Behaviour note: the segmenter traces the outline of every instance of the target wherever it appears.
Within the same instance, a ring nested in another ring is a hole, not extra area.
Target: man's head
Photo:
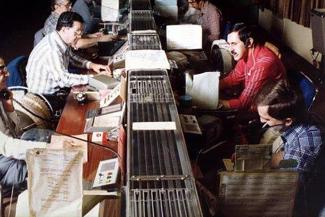
[[[68,11],[61,14],[58,20],[57,24],[56,29],[64,42],[70,46],[74,46],[77,41],[81,36],[83,31],[83,18],[77,13]]]
[[[0,59],[0,90],[6,88],[6,82],[9,75],[9,72],[7,71],[7,67],[6,67],[4,59],[1,56]]]
[[[188,0],[188,2],[189,6],[190,6],[198,10],[199,10],[203,7],[204,3],[206,0]]]
[[[267,83],[264,87],[260,90],[255,99],[255,103],[262,123],[266,123],[270,126],[281,125],[287,127],[297,122],[304,122],[307,112],[305,104],[303,99],[298,93],[298,91],[285,80],[279,80],[281,81]]]
[[[64,12],[69,11],[71,11],[72,2],[69,0],[52,0],[51,3],[51,7],[52,11],[54,11],[58,14],[60,15],[61,14]]]
[[[242,23],[236,23],[230,32],[227,37],[227,41],[230,46],[230,50],[235,60],[235,61],[239,61],[241,59],[246,59],[248,55],[250,49],[254,48],[257,45],[264,44],[264,43],[254,26],[247,26],[246,24]]]

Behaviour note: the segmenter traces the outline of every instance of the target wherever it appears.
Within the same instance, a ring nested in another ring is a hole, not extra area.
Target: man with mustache
[[[285,77],[285,69],[280,59],[268,48],[264,46],[265,41],[262,40],[256,30],[254,26],[248,26],[242,23],[235,24],[228,36],[227,35],[227,40],[230,47],[230,51],[234,59],[237,63],[234,69],[224,78],[220,82],[220,90],[224,90],[235,86],[242,85],[243,88],[239,97],[226,100],[220,100],[220,104],[225,108],[245,110],[249,110],[252,104],[252,101],[257,93],[265,83],[267,80],[278,80]]]

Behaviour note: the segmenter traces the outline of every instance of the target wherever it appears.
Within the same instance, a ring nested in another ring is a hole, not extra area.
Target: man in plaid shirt
[[[295,203],[294,216],[310,217],[315,216],[324,216],[325,213],[319,215],[325,208],[325,160],[323,140],[324,140],[324,135],[318,124],[314,123],[308,118],[307,111],[303,98],[299,96],[295,90],[284,80],[270,83],[264,86],[257,95],[255,101],[261,122],[265,123],[271,127],[278,127],[280,131],[283,144],[272,157],[272,166],[276,168],[280,167],[291,161],[291,166],[298,171],[300,176],[297,194]]]

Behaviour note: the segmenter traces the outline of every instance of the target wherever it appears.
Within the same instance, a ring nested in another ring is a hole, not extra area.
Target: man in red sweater
[[[265,83],[266,81],[273,80],[278,80],[285,77],[285,68],[279,58],[275,54],[275,53],[268,48],[264,46],[264,41],[259,36],[254,27],[239,23],[234,26],[231,32],[227,35],[227,40],[230,46],[230,50],[233,57],[237,63],[234,69],[224,78],[220,82],[220,90],[222,90],[239,85],[243,85],[243,89],[239,97],[227,100],[220,100],[220,104],[222,104],[224,108],[238,109],[243,110],[249,110],[252,104],[253,99],[257,93]]]

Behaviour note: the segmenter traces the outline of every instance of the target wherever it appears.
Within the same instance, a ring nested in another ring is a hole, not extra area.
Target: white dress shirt
[[[91,62],[74,54],[71,49],[61,38],[57,31],[54,31],[44,37],[41,41],[32,51],[29,57],[26,68],[27,76],[27,85],[30,92],[41,94],[53,94],[61,88],[74,86],[75,85],[83,85],[88,83],[88,76],[84,75],[72,74],[68,72],[68,68],[69,62],[76,66],[85,68],[89,68]]]

